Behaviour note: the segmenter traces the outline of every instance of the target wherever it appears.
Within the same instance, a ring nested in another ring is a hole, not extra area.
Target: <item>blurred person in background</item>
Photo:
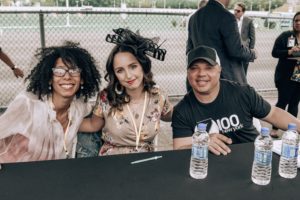
[[[293,18],[293,30],[283,32],[279,35],[275,41],[272,52],[272,56],[279,59],[275,71],[275,85],[278,91],[278,99],[276,105],[278,107],[285,110],[287,106],[287,111],[294,116],[297,117],[298,113],[298,107],[300,99],[300,82],[295,80],[291,80],[294,70],[299,64],[297,64],[297,59],[300,60],[300,12],[297,12]],[[278,128],[274,126],[272,131],[270,135],[276,138],[279,137]]]
[[[38,61],[25,80],[29,82],[26,91],[20,93],[16,97],[9,105],[5,113],[0,116],[0,163],[45,160],[74,158],[77,139],[77,132],[83,118],[90,113],[91,109],[87,102],[88,98],[92,97],[99,89],[100,79],[100,75],[96,67],[94,58],[84,49],[78,46],[78,44],[68,42],[64,45],[44,48],[38,50],[36,54]]]
[[[3,52],[1,48],[0,49],[0,58],[13,72],[16,78],[20,78],[19,77],[23,78],[24,74],[22,70],[20,69],[15,65],[7,54]]]
[[[234,7],[234,14],[237,20],[238,27],[240,35],[242,42],[245,46],[249,47],[249,49],[254,49],[255,43],[255,28],[253,23],[253,19],[252,19],[249,17],[245,16],[246,8],[245,4],[241,2],[237,2]],[[249,62],[245,61],[246,62],[242,62],[244,70],[245,70],[245,75],[247,75],[248,68],[249,64]]]
[[[206,6],[206,5],[208,1],[209,0],[200,0],[198,4],[198,9],[202,8],[202,7]],[[186,91],[188,92],[192,89],[190,85],[189,84],[188,80],[186,78]],[[195,13],[190,14],[187,18],[186,22],[187,34],[188,32],[188,25],[190,17]]]
[[[98,95],[96,104],[93,110],[93,117],[84,119],[79,131],[90,132],[102,130],[102,139],[104,142],[100,150],[99,155],[107,155],[154,151],[156,147],[155,144],[155,138],[159,132],[160,128],[160,120],[171,121],[173,108],[168,99],[168,97],[156,84],[153,80],[151,61],[148,56],[150,56],[159,60],[163,61],[166,53],[165,49],[160,49],[156,43],[149,39],[132,32],[131,30],[119,28],[114,30],[115,34],[107,34],[106,41],[116,44],[112,50],[107,61],[105,78],[108,82],[108,86],[102,91]]]

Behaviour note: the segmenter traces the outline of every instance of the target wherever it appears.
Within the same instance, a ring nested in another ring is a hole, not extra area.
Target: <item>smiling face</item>
[[[82,82],[81,80],[80,73],[74,73],[75,70],[70,71],[72,72],[67,72],[62,76],[58,74],[56,76],[53,72],[53,77],[51,82],[53,90],[52,95],[53,93],[53,97],[58,98],[73,98],[79,89]],[[69,70],[70,68],[64,64],[64,63],[60,57],[56,61],[54,68],[57,69],[62,69]],[[70,73],[73,75],[71,77]]]
[[[219,81],[221,72],[221,68],[219,65],[213,66],[212,66],[205,61],[203,60],[196,60],[188,69],[187,75],[188,79],[188,80],[196,96],[200,96],[205,95],[205,96],[218,94],[219,88]]]
[[[113,62],[113,66],[114,72],[118,80],[123,87],[125,87],[126,91],[130,91],[141,90],[143,89],[143,85],[144,73],[141,65],[133,54],[128,52],[118,52],[114,57]]]

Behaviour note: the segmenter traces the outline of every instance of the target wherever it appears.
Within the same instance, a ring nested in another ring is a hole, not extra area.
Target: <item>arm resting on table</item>
[[[294,116],[287,112],[277,107],[273,106],[272,105],[271,110],[268,115],[265,118],[261,119],[267,122],[268,122],[282,130],[287,130],[288,126],[288,123],[294,123],[297,125],[297,129],[299,133],[300,131],[300,120],[294,117]]]

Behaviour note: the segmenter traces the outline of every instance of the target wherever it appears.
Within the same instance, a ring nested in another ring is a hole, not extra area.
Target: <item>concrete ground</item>
[[[172,150],[173,147],[171,146],[173,145],[172,140],[172,133],[171,122],[165,122],[161,121],[161,131],[158,137],[158,143],[157,150]],[[266,99],[271,105],[275,105],[277,101],[277,92],[265,92],[261,94],[265,100]],[[170,102],[171,101],[173,105],[176,105],[182,97],[177,97],[175,98],[170,98]],[[271,131],[272,126],[268,123],[261,121],[261,126],[270,128]],[[280,135],[281,136],[283,132],[281,131],[279,131]],[[299,114],[298,117],[299,119]]]

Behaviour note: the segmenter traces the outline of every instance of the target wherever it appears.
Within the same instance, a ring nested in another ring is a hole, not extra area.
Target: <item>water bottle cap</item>
[[[203,123],[199,123],[197,126],[197,129],[200,130],[206,130],[206,127],[207,125]]]
[[[261,135],[264,136],[268,136],[269,134],[269,128],[265,127],[262,127],[261,130]]]
[[[288,126],[288,130],[296,130],[297,128],[296,124],[292,123],[289,123]]]

